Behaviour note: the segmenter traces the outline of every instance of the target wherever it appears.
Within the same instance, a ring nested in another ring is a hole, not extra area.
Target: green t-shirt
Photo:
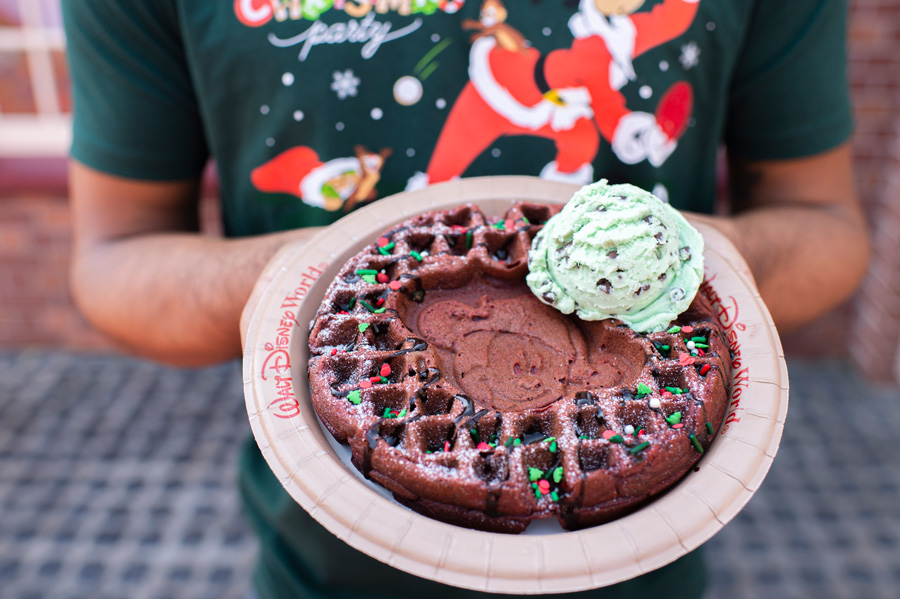
[[[845,58],[846,1],[815,0],[651,0],[629,3],[594,0],[473,1],[453,0],[153,0],[69,0],[63,3],[74,92],[74,158],[89,166],[119,176],[151,180],[197,177],[211,157],[217,165],[227,235],[238,236],[334,222],[349,210],[393,193],[463,176],[521,174],[580,183],[605,178],[653,190],[680,209],[711,212],[716,197],[721,148],[746,159],[784,159],[820,153],[848,139],[851,129]],[[263,557],[256,581],[263,597],[367,596],[340,572],[364,570],[377,578],[400,577],[387,596],[400,597],[399,587],[440,598],[451,591],[395,572],[341,546],[290,501],[251,444],[244,452],[240,476],[250,519],[259,530]],[[674,571],[683,575],[685,597],[700,594],[703,570],[683,565],[637,581],[637,597]],[[636,5],[634,13],[605,16],[598,5]]]
[[[437,0],[242,0],[232,2],[99,0],[90,2],[64,2],[74,91],[75,118],[73,156],[90,166],[121,176],[159,180],[196,176],[211,156],[218,166],[227,234],[244,235],[333,222],[351,208],[402,190],[461,176],[524,174],[584,183],[602,178],[655,190],[678,208],[708,213],[714,204],[720,147],[750,159],[782,159],[824,151],[847,139],[851,130],[845,68],[845,2],[818,0],[649,0],[633,14],[605,17],[591,0],[507,2],[508,14],[492,10],[503,4]]]

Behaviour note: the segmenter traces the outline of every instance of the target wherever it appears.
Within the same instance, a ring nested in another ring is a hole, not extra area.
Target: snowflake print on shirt
[[[343,100],[350,96],[357,97],[360,78],[356,77],[350,68],[342,72],[336,71],[333,74],[333,81],[330,86],[333,91],[335,91],[339,99]]]
[[[700,50],[696,42],[692,41],[687,44],[681,46],[681,53],[679,60],[684,68],[688,70],[698,65],[699,61]]]

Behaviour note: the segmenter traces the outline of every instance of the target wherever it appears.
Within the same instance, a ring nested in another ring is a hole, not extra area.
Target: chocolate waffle
[[[724,417],[730,383],[728,348],[711,309],[699,295],[667,331],[642,335],[614,320],[590,322],[566,316],[536,299],[526,285],[527,253],[536,232],[560,207],[515,203],[503,217],[490,220],[474,205],[419,215],[395,226],[348,261],[332,283],[311,325],[309,374],[312,402],[322,422],[339,442],[349,444],[354,466],[413,510],[445,522],[488,531],[521,533],[532,520],[554,517],[568,530],[600,524],[633,511],[683,478],[709,447]]]

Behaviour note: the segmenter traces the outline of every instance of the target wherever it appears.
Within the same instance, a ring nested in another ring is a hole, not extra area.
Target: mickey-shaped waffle
[[[642,335],[614,320],[588,322],[563,314],[537,300],[525,284],[528,250],[535,233],[560,207],[515,203],[503,217],[492,221],[473,205],[419,215],[394,227],[347,262],[329,288],[311,327],[309,373],[312,401],[321,420],[338,441],[350,444],[353,463],[365,476],[389,489],[398,501],[419,512],[449,523],[490,531],[522,532],[532,520],[556,516],[566,530],[595,525],[628,513],[671,486],[689,471],[709,446],[724,417],[730,383],[728,349],[710,308],[699,296],[667,331]]]

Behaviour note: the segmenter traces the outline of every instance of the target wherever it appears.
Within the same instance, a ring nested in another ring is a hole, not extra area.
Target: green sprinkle
[[[361,276],[372,275],[377,275],[379,271],[378,270],[368,269],[358,269],[357,271],[356,269],[356,274]]]
[[[348,310],[352,310],[355,306],[357,301],[357,297],[352,297],[349,302],[348,305]]]
[[[410,254],[415,259],[420,262],[424,260],[422,256],[418,251],[411,251]]]
[[[469,430],[471,437],[476,444],[480,442],[480,435],[477,429],[475,428],[474,428],[469,429]]]
[[[504,446],[506,447],[510,447],[511,446],[513,442],[513,439],[514,438],[510,437],[504,442]]]
[[[379,253],[383,255],[390,255],[391,251],[395,246],[395,242],[391,242],[383,246],[379,246],[378,249]]]
[[[684,393],[684,392],[681,388],[677,387],[670,387],[666,386],[664,390],[668,391],[674,395],[679,395]]]
[[[680,326],[674,326],[669,329],[668,329],[667,333],[672,334],[678,333],[682,330]]]
[[[668,353],[669,352],[671,348],[669,345],[665,344],[655,344],[656,349],[662,354],[664,353]]]
[[[705,343],[695,343],[695,347],[697,348],[706,349],[710,346],[709,345]]]
[[[556,438],[555,436],[550,436],[550,437],[543,438],[541,442],[551,442],[557,439]]]
[[[390,408],[386,407],[384,410],[383,417],[384,418],[390,418]]]
[[[521,219],[526,225],[530,225],[531,224],[528,218],[524,216],[522,216]]]
[[[706,343],[706,338],[704,337],[696,336],[698,337],[693,337],[689,340],[695,343]]]
[[[631,454],[636,454],[641,452],[651,445],[649,441],[644,441],[644,442],[634,447],[629,450]]]
[[[704,453],[704,450],[702,446],[694,434],[690,434],[689,437],[690,440],[695,449],[700,453]]]
[[[370,324],[371,323],[359,323],[358,326],[359,332],[364,332],[369,328]]]
[[[537,468],[529,467],[528,470],[528,477],[531,482],[535,482],[539,480],[543,477],[543,471]]]
[[[406,416],[408,412],[408,411],[405,407],[399,414],[397,417],[400,418],[402,418]]]
[[[540,489],[537,484],[537,483],[533,482],[532,485],[536,498],[540,499],[542,494],[541,493]]]
[[[614,443],[624,443],[624,438],[619,434],[617,434],[612,436],[607,440]]]
[[[520,438],[516,438],[513,443],[513,446],[519,446],[522,444],[522,440]]]
[[[550,444],[549,451],[552,453],[556,453],[558,448],[557,442],[555,440]]]
[[[376,282],[376,275],[370,274],[366,274],[361,276],[362,279],[366,282],[370,284],[375,284]]]
[[[361,299],[358,301],[369,311],[377,314],[385,312],[386,308],[379,308],[377,309],[365,300]]]
[[[715,431],[713,426],[711,422],[706,422],[706,429],[709,435],[713,435]]]
[[[579,435],[579,437],[577,438],[584,440],[588,440],[592,438],[587,435]]]
[[[644,383],[639,383],[637,387],[637,395],[641,396],[650,394],[652,390],[649,386]]]
[[[352,404],[357,405],[361,402],[361,394],[360,390],[353,390],[348,393],[347,398]]]
[[[552,479],[554,483],[559,484],[563,477],[564,471],[563,473],[563,468],[560,466],[553,470],[552,475]]]
[[[502,220],[491,226],[494,228],[500,230],[505,230],[505,221]]]
[[[382,384],[386,384],[389,382],[387,378],[383,376],[380,376],[380,383]]]
[[[471,248],[472,242],[472,232],[470,231],[466,231],[466,246],[465,246],[467,250]]]
[[[682,418],[682,412],[677,411],[672,414],[665,419],[669,425],[674,425],[680,423]]]
[[[552,501],[557,502],[559,501],[559,497],[558,492],[554,490],[549,495]]]

